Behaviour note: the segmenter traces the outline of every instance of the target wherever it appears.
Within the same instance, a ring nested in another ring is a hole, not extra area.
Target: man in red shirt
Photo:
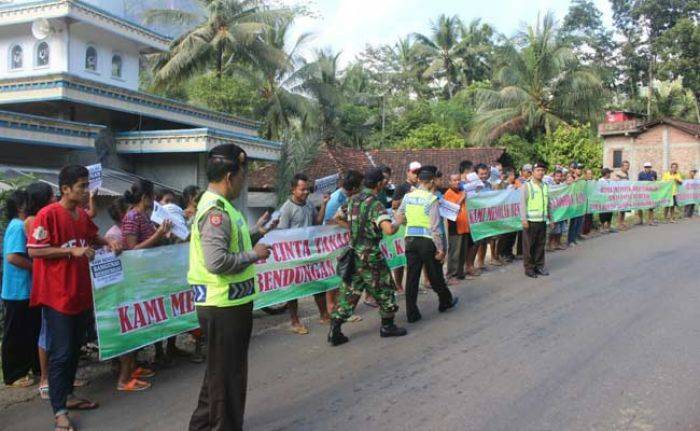
[[[92,409],[97,407],[96,403],[71,397],[78,361],[79,351],[85,334],[92,305],[92,292],[88,261],[94,256],[93,246],[106,246],[116,252],[121,252],[119,243],[106,241],[98,235],[98,229],[81,205],[88,199],[88,170],[82,166],[66,166],[59,173],[60,201],[45,207],[36,215],[27,247],[33,260],[33,286],[30,299],[32,306],[41,306],[46,321],[47,341],[49,393],[55,416],[56,428],[71,430],[72,426],[68,416],[68,409]]]

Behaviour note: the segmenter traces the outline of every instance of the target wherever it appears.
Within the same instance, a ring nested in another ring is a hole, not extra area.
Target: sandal
[[[43,386],[39,386],[38,391],[42,400],[48,400],[50,399],[49,394],[49,386],[47,385],[41,385]]]
[[[155,371],[151,369],[143,367],[138,367],[133,371],[131,376],[133,380],[134,379],[145,378],[149,378],[155,376]]]
[[[301,325],[295,325],[291,326],[291,331],[296,334],[300,335],[304,335],[309,334],[309,331],[305,326]]]
[[[35,384],[36,382],[34,379],[28,376],[24,376],[16,380],[12,383],[8,385],[5,385],[14,388],[26,388]]]
[[[97,402],[93,402],[86,399],[72,398],[67,401],[66,408],[69,410],[92,410],[96,409],[100,406]]]
[[[69,418],[67,413],[65,413],[55,417],[55,426],[54,431],[75,431],[75,429],[70,419]],[[66,421],[67,421],[68,425],[59,425],[58,422],[58,418],[62,416],[65,417]]]
[[[363,318],[359,315],[353,314],[355,315],[350,316],[346,321],[347,322],[353,323],[357,322],[362,321]]]
[[[146,390],[150,388],[151,384],[147,382],[133,378],[127,383],[125,384],[118,383],[117,388],[118,391],[131,392],[136,392]]]

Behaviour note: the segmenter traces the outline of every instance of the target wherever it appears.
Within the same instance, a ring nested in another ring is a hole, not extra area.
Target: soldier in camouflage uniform
[[[392,223],[384,205],[378,200],[377,195],[385,186],[385,177],[380,169],[373,168],[365,172],[364,182],[365,188],[361,193],[352,197],[345,206],[340,209],[337,218],[339,223],[349,226],[351,233],[351,247],[356,251],[355,270],[350,283],[343,283],[341,287],[338,302],[333,312],[328,341],[335,346],[345,343],[348,339],[341,331],[341,326],[352,314],[364,289],[377,301],[382,320],[380,331],[380,337],[392,337],[406,335],[407,331],[394,325],[394,316],[398,308],[390,271],[379,247],[383,234],[390,235],[395,233],[398,227]]]

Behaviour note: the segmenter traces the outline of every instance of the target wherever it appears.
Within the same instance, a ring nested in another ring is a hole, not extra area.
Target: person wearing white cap
[[[406,181],[397,187],[392,198],[392,208],[394,212],[398,209],[405,195],[414,190],[418,185],[418,173],[422,166],[420,162],[416,161],[412,161],[409,165],[407,171]],[[397,292],[403,292],[403,285],[404,267],[400,266],[392,270]]]
[[[657,181],[658,177],[656,172],[652,170],[652,164],[649,162],[645,162],[643,165],[644,170],[638,174],[638,181]],[[652,208],[648,210],[648,219],[647,224],[650,226],[656,226],[658,223],[654,221],[654,209]],[[639,209],[638,214],[639,220],[638,225],[644,225],[643,215],[643,211]]]

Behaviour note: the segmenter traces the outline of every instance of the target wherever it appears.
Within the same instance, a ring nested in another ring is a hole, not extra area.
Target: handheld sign
[[[89,190],[92,191],[96,190],[102,187],[102,164],[95,164],[86,167],[89,173]]]
[[[439,212],[442,217],[451,221],[456,221],[458,214],[460,210],[460,205],[450,202],[445,199],[441,199],[439,203]]]
[[[166,220],[170,220],[172,223],[172,233],[181,240],[186,240],[189,236],[189,231],[183,216],[177,214],[177,210],[171,207],[177,207],[178,210],[180,208],[175,205],[171,205],[163,206],[154,201],[154,208],[150,220],[157,224],[161,224]]]
[[[105,250],[100,250],[96,252],[94,259],[90,262],[90,272],[94,288],[99,289],[122,282],[124,279],[123,267],[121,261],[113,252]]]
[[[339,176],[338,174],[334,174],[329,176],[314,180],[314,193],[321,194],[329,194],[333,192],[337,187]]]

